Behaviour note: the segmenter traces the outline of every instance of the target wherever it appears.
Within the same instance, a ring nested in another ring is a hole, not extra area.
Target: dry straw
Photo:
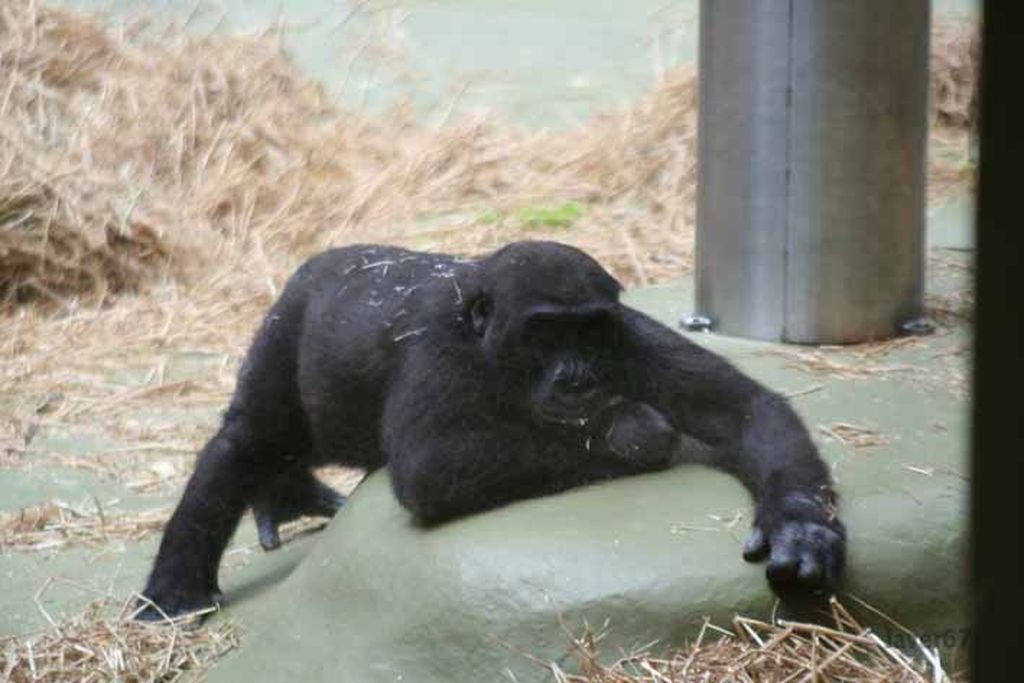
[[[951,128],[972,129],[976,124],[978,109],[978,94],[976,85],[978,80],[980,60],[980,37],[977,25],[970,21],[943,20],[936,23],[931,34],[931,104],[933,124]]]
[[[130,512],[106,511],[98,501],[93,501],[89,504],[75,506],[60,502],[47,503],[28,507],[13,513],[0,513],[0,551],[38,551],[59,549],[68,545],[83,545],[102,549],[114,541],[121,542],[137,541],[151,534],[161,531],[171,511],[165,508]]]
[[[906,628],[880,615],[902,633],[904,641],[915,644],[914,656],[883,641],[834,598],[830,600],[832,627],[811,623],[780,621],[773,623],[737,616],[730,632],[706,621],[694,643],[659,656],[649,646],[608,664],[602,663],[598,645],[606,633],[588,628],[576,636],[563,624],[578,673],[570,673],[558,664],[528,656],[549,671],[555,683],[665,683],[687,681],[749,683],[835,680],[853,683],[947,683],[964,679],[959,675],[951,676],[944,670],[938,651],[925,645]],[[41,607],[40,597],[50,585],[46,584],[36,598],[50,628],[29,636],[0,638],[0,677],[16,683],[90,681],[163,681],[199,679],[212,663],[238,645],[240,632],[232,623],[221,621],[196,629],[193,616],[185,621],[166,620],[155,625],[131,622],[137,598],[118,603],[106,595],[78,616],[54,619]]]
[[[280,53],[275,35],[251,38],[191,37],[173,28],[158,35],[139,24],[112,31],[88,16],[26,0],[0,4],[0,208],[0,325],[0,394],[13,402],[13,426],[4,425],[4,459],[16,460],[31,438],[32,425],[112,418],[141,405],[222,404],[231,390],[234,367],[258,319],[300,259],[330,244],[374,240],[467,253],[479,253],[515,237],[554,237],[586,247],[628,283],[656,281],[686,270],[692,250],[695,111],[693,74],[678,71],[629,111],[598,117],[584,127],[558,133],[527,131],[484,118],[428,126],[415,122],[403,108],[377,118],[336,107]],[[164,382],[164,353],[180,348],[224,354],[219,370],[179,384]],[[114,386],[109,377],[128,366],[152,376],[142,387]],[[145,297],[113,294],[142,287]],[[129,430],[127,439],[150,440]]]
[[[71,546],[82,546],[98,550],[123,549],[126,543],[137,542],[161,532],[171,513],[171,508],[167,505],[152,508],[126,510],[120,507],[117,500],[105,504],[94,498],[77,504],[55,501],[29,506],[14,512],[0,512],[0,551],[36,552],[61,550]],[[319,478],[343,494],[349,494],[362,478],[363,472],[333,466],[320,469],[317,473]],[[323,526],[323,518],[302,518],[282,525],[281,534],[286,540]],[[75,467],[74,463],[60,463],[65,467]],[[87,468],[89,460],[84,458],[82,466]],[[183,482],[184,473],[178,484]]]
[[[706,621],[695,643],[661,657],[644,648],[607,665],[600,660],[598,644],[605,634],[587,627],[581,635],[569,634],[578,673],[568,673],[555,663],[538,662],[548,669],[555,683],[668,683],[687,681],[745,683],[778,683],[828,681],[845,681],[853,683],[946,683],[963,678],[959,676],[950,677],[943,668],[937,651],[928,647],[900,625],[893,623],[916,647],[915,658],[887,643],[853,617],[836,599],[830,601],[832,626],[784,621],[770,623],[738,616],[734,618],[731,632]]]
[[[836,422],[826,425],[818,425],[819,432],[828,437],[840,443],[858,448],[864,448],[887,445],[890,441],[885,435],[869,427],[843,422]]]
[[[196,629],[193,616],[186,620],[166,620],[156,623],[138,623],[131,618],[136,608],[136,596],[121,602],[106,595],[96,600],[77,616],[55,619],[41,607],[41,597],[49,587],[48,582],[35,597],[50,627],[37,633],[19,637],[0,637],[0,680],[16,683],[69,683],[160,682],[200,680],[213,662],[236,647],[241,635],[240,629],[228,620]]]
[[[189,38],[174,28],[156,35],[140,23],[111,32],[91,17],[27,0],[9,0],[0,9],[0,295],[8,304],[40,299],[64,304],[78,296],[103,301],[113,292],[172,277],[209,275],[218,263],[245,264],[278,281],[297,258],[330,244],[372,239],[476,253],[514,237],[552,235],[588,248],[628,283],[643,283],[681,273],[691,260],[695,172],[696,88],[692,70],[671,70],[648,96],[626,110],[601,114],[578,128],[560,132],[529,132],[495,119],[449,119],[440,127],[416,123],[404,108],[378,118],[337,107],[280,52],[277,36]],[[964,131],[973,126],[977,53],[974,28],[960,23],[937,26],[933,43],[934,192],[966,178]],[[579,207],[567,221],[525,218],[520,210],[566,205]]]
[[[467,252],[482,251],[514,235],[557,233],[571,240],[582,239],[629,280],[649,280],[670,264],[678,273],[688,258],[694,170],[695,94],[692,73],[675,73],[652,95],[627,113],[600,117],[586,127],[561,134],[535,133],[487,120],[460,121],[438,128],[415,123],[403,108],[376,119],[334,106],[280,51],[274,35],[255,38],[189,38],[173,32],[155,37],[141,25],[110,33],[95,19],[26,0],[11,0],[0,9],[0,219],[0,294],[9,303],[41,299],[63,304],[75,296],[101,301],[116,291],[173,276],[207,274],[211,263],[258,261],[275,279],[299,257],[331,244],[360,239],[388,240]],[[559,206],[574,201],[586,208],[575,225],[523,220],[519,208]]]

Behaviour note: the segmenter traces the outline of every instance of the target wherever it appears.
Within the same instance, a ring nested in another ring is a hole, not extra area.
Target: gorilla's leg
[[[261,546],[268,551],[279,547],[281,543],[278,531],[279,525],[305,515],[309,516],[332,517],[345,502],[346,497],[318,480],[309,470],[296,468],[278,477],[265,492],[260,495],[253,504],[253,509]]]
[[[148,606],[137,617],[143,620],[160,620],[163,614],[172,616],[208,608],[218,603],[221,597],[217,580],[217,570],[222,554],[254,492],[262,488],[268,475],[267,465],[278,452],[272,445],[259,442],[241,418],[227,421],[202,451],[179,504],[166,527],[153,568],[142,595],[161,609]]]

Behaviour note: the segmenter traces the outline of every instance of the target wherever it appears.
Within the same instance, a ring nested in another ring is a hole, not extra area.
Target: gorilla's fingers
[[[835,529],[817,524],[818,536],[814,549],[818,557],[822,559],[823,569],[822,584],[827,588],[834,588],[839,581],[845,565],[845,537],[841,526]]]
[[[842,545],[836,545],[831,552],[827,553],[825,559],[824,584],[828,587],[833,587],[837,585],[841,577],[845,563],[845,550]]]
[[[838,580],[843,565],[844,539],[841,532],[815,521],[801,522],[790,521],[785,523],[770,538],[771,557],[766,574],[774,589],[783,594],[794,588],[812,589],[828,589],[833,587]]]
[[[664,415],[646,403],[630,401],[617,401],[606,411],[612,415],[610,425],[603,437],[609,450],[620,459],[644,469],[656,469],[669,464],[674,456],[677,437],[673,428]]]
[[[798,577],[800,582],[810,585],[820,585],[822,582],[824,571],[820,558],[812,551],[806,550],[800,554]]]
[[[766,573],[769,582],[775,587],[782,587],[793,582],[798,573],[800,558],[800,525],[795,523],[787,523],[773,535],[770,541],[770,558]]]

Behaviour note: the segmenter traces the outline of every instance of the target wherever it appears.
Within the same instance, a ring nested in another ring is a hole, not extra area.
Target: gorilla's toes
[[[281,540],[279,535],[277,522],[270,511],[262,508],[256,508],[254,512],[260,546],[266,551],[273,550],[281,546]]]
[[[282,542],[279,532],[280,525],[304,516],[321,517],[333,517],[346,501],[346,497],[318,480],[310,474],[304,478],[290,481],[271,495],[264,497],[252,505],[260,546],[267,551],[273,550],[281,546]]]
[[[347,497],[317,480],[316,485],[316,493],[314,497],[314,504],[308,514],[318,516],[333,517],[336,512],[343,506],[347,499]]]

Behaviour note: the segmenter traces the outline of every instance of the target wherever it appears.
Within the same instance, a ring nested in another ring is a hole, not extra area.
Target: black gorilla
[[[312,258],[297,271],[264,320],[240,372],[237,388],[219,431],[205,447],[162,540],[144,595],[169,616],[207,607],[219,600],[217,570],[223,551],[247,506],[254,510],[263,546],[277,546],[277,524],[302,514],[332,515],[344,498],[313,477],[311,467],[334,462],[373,470],[386,465],[397,499],[424,525],[594,481],[663,468],[684,457],[679,442],[701,443],[699,460],[736,474],[756,497],[756,520],[744,553],[751,560],[770,557],[767,575],[775,589],[828,587],[837,579],[843,565],[845,533],[836,516],[829,475],[802,423],[786,402],[716,356],[641,313],[619,303],[620,286],[597,262],[578,250],[553,242],[514,243],[477,262],[383,246],[355,246],[329,251]],[[158,618],[152,606],[141,617]]]

